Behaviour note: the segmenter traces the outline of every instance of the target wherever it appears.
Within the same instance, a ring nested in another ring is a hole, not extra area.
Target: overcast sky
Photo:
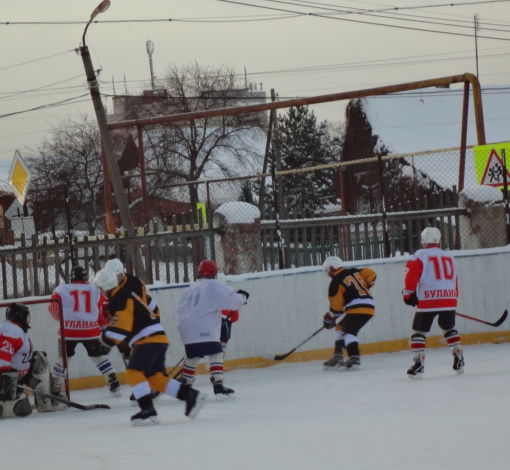
[[[146,43],[148,38],[154,42],[154,66],[157,77],[162,77],[169,64],[183,65],[194,61],[206,65],[228,65],[248,74],[248,80],[267,91],[274,87],[280,99],[323,94],[394,84],[471,72],[476,73],[473,15],[479,14],[479,77],[482,85],[510,83],[510,1],[488,2],[455,2],[453,7],[440,0],[404,0],[380,3],[348,0],[297,1],[293,0],[244,0],[230,2],[217,0],[113,0],[110,9],[96,18],[102,22],[90,25],[87,38],[95,68],[101,68],[102,93],[113,95],[113,78],[116,94],[137,93],[151,85]],[[0,165],[8,166],[17,148],[23,153],[27,146],[36,147],[60,119],[94,113],[87,90],[81,58],[72,50],[80,45],[85,23],[100,0],[23,0],[16,2],[3,0],[0,12]],[[313,107],[320,120],[343,121],[344,103],[331,103]],[[20,22],[83,22],[79,24],[15,24]],[[137,22],[151,19],[173,19],[161,22]],[[29,111],[34,108],[53,104],[58,106]],[[132,20],[128,22],[104,23],[117,20]],[[72,100],[63,106],[62,100]]]

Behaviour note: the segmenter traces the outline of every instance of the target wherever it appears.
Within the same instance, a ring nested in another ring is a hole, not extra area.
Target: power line
[[[11,65],[6,67],[0,68],[0,71],[15,67],[24,65],[47,59],[75,51],[72,49],[67,51],[55,54],[37,59],[16,64]]]
[[[56,102],[40,106],[25,110],[9,113],[4,114],[0,115],[0,119],[11,116],[29,112],[44,109],[61,106],[69,104],[74,104],[78,102],[70,103],[70,102],[83,97],[88,96],[88,94],[84,94],[79,96]],[[88,101],[88,100],[77,101],[79,102]]]
[[[313,12],[304,13],[278,8],[252,4],[231,0],[215,0],[220,2],[238,5],[283,12],[287,13],[300,14],[315,17],[362,24],[392,28],[440,34],[463,37],[473,37],[473,35],[446,31],[433,30],[421,28],[417,28],[408,26],[385,24],[387,23],[380,23],[329,16],[324,14],[312,13]],[[510,38],[502,38],[487,36],[478,36],[479,38],[506,41],[510,41]],[[495,1],[506,2],[510,0],[497,0]],[[493,2],[487,1],[486,3],[491,3]]]

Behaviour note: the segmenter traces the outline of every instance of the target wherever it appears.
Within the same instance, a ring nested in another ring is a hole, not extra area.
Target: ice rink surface
[[[144,427],[133,427],[128,418],[138,410],[129,404],[129,388],[124,385],[122,398],[111,398],[106,388],[72,392],[71,399],[82,404],[103,403],[110,405],[112,410],[79,411],[75,409],[0,421],[0,469],[70,470],[149,469],[203,470],[321,469],[364,470],[437,469],[452,470],[509,469],[510,465],[510,344],[465,346],[466,374],[459,376],[451,369],[452,357],[447,347],[427,350],[425,375],[422,381],[409,381],[405,372],[412,362],[410,352],[389,353],[362,357],[362,370],[349,372],[324,372],[321,362],[282,364],[263,369],[237,370],[227,374],[225,383],[236,390],[237,399],[218,403],[214,398],[208,376],[198,376],[195,387],[210,394],[196,421],[184,417],[184,404],[166,396],[154,402],[162,424]]]

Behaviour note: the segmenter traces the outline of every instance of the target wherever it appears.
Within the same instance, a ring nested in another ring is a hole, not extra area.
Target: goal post
[[[64,385],[67,397],[69,397],[69,380],[67,358],[65,346],[65,334],[63,313],[61,300],[57,298],[52,298],[48,296],[36,297],[14,299],[0,301],[0,320],[5,319],[6,309],[13,303],[20,303],[25,305],[29,308],[31,317],[30,326],[28,333],[34,351],[44,351],[52,369],[51,372],[53,376],[53,367],[56,363],[63,365],[63,377],[64,383],[57,384],[58,387]],[[57,382],[55,376],[53,381]]]

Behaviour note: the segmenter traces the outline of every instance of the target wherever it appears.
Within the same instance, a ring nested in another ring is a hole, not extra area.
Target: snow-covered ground
[[[424,380],[408,381],[405,372],[411,362],[410,352],[366,356],[362,357],[362,370],[355,372],[323,372],[319,361],[277,365],[265,369],[237,370],[227,374],[227,384],[236,390],[237,399],[226,402],[215,402],[207,376],[198,376],[196,387],[210,394],[200,415],[193,422],[183,415],[183,404],[166,396],[155,402],[161,422],[158,426],[132,427],[128,419],[136,410],[128,403],[129,389],[123,386],[123,398],[109,398],[106,388],[72,392],[72,400],[85,404],[108,403],[113,409],[89,411],[70,410],[49,414],[35,413],[28,417],[0,421],[1,469],[62,469],[85,470],[176,469],[183,470],[338,469],[355,470],[446,469],[450,470],[509,469],[510,448],[508,444],[510,379],[510,344],[465,346],[466,373],[458,377],[451,369],[452,357],[446,347],[428,350]]]

